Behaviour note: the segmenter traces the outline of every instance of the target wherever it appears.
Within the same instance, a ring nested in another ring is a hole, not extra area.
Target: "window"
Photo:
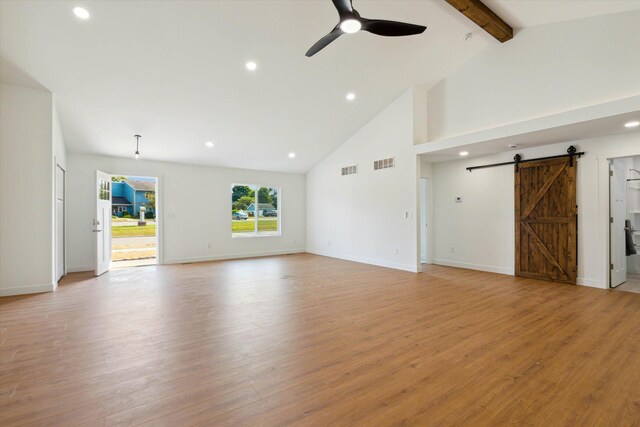
[[[279,188],[265,186],[241,184],[235,184],[232,186],[231,197],[232,237],[280,236],[280,192]]]
[[[111,183],[110,181],[102,180],[102,178],[99,182],[99,189],[98,196],[100,200],[110,200],[111,196],[110,193],[111,187]]]

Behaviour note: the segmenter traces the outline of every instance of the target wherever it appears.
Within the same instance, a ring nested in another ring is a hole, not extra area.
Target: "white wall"
[[[413,149],[413,91],[409,90],[395,101],[307,174],[307,252],[417,272],[418,247],[417,238],[417,161]],[[378,171],[373,171],[373,161],[395,156],[396,167]],[[358,164],[358,174],[341,176],[341,167]],[[407,211],[411,217],[404,218]]]
[[[428,136],[430,141],[536,118],[640,94],[640,10],[574,21],[556,23],[519,30],[512,41],[502,44],[496,44],[473,58],[428,92]]]
[[[56,287],[53,281],[53,197],[52,94],[47,92],[0,83],[0,295],[6,295],[50,291]]]
[[[118,175],[156,176],[160,179],[158,201],[161,218],[158,223],[161,228],[163,263],[176,263],[299,252],[305,249],[305,176],[301,174],[292,174],[147,161],[70,153],[67,158],[68,232],[67,262],[69,271],[80,271],[93,270],[95,263],[95,245],[91,222],[95,216],[95,170]],[[231,204],[231,186],[235,183],[258,184],[281,188],[280,202],[281,206],[282,236],[232,239],[230,214]]]
[[[434,263],[509,274],[514,274],[514,178],[513,167],[509,166],[477,170],[469,173],[465,167],[513,160],[514,151],[498,155],[432,164],[433,177],[435,236]],[[629,155],[634,152],[640,154],[640,131],[627,134],[559,144],[518,151],[525,159],[565,153],[566,148],[572,144],[587,154],[579,160],[577,184],[578,224],[578,284],[606,288],[608,240],[606,236],[607,228],[608,197],[604,197],[604,191],[608,185],[606,162],[607,156]],[[454,203],[455,196],[463,196],[463,203]]]

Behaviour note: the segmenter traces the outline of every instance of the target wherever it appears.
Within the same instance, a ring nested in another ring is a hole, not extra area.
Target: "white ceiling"
[[[131,157],[135,147],[133,134],[142,134],[141,153],[147,159],[294,172],[306,172],[405,90],[416,84],[434,84],[484,48],[497,43],[442,0],[408,1],[378,1],[356,0],[354,5],[364,17],[399,20],[429,26],[423,35],[404,38],[385,38],[363,33],[342,37],[312,59],[304,56],[305,51],[337,23],[337,15],[330,0],[248,1],[57,1],[1,0],[0,5],[0,71],[3,82],[46,88],[55,94],[68,151]],[[486,0],[514,26],[531,25],[640,8],[639,1],[526,1]],[[79,21],[70,11],[79,4],[91,12],[89,21]],[[258,62],[258,70],[252,74],[243,67],[248,59]],[[344,95],[351,90],[357,94],[356,102],[348,103]],[[465,43],[464,35],[473,30],[475,37]],[[213,150],[205,147],[206,140],[215,142]],[[298,154],[294,160],[287,157],[289,151]],[[569,2],[572,7],[556,5]]]

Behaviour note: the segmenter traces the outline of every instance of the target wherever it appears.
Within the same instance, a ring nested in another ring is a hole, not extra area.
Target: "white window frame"
[[[233,211],[233,203],[232,196],[234,186],[246,186],[254,190],[254,215],[251,217],[248,210],[246,212],[249,217],[247,220],[253,219],[254,223],[254,229],[253,233],[248,232],[244,233],[233,233],[233,218],[232,221],[231,234],[232,238],[278,237],[282,237],[282,220],[281,213],[282,199],[281,195],[282,191],[280,186],[274,185],[251,184],[241,183],[231,183],[231,197],[229,197],[230,207],[229,211]],[[277,197],[278,205],[276,209],[277,215],[277,234],[260,234],[258,230],[259,207],[258,198],[258,190],[261,188],[277,189]]]

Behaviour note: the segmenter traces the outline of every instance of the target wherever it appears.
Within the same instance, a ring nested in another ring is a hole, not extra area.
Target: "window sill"
[[[235,239],[257,238],[272,237],[281,237],[281,233],[275,234],[261,234],[243,233],[239,233],[237,234],[232,234],[232,238]]]

